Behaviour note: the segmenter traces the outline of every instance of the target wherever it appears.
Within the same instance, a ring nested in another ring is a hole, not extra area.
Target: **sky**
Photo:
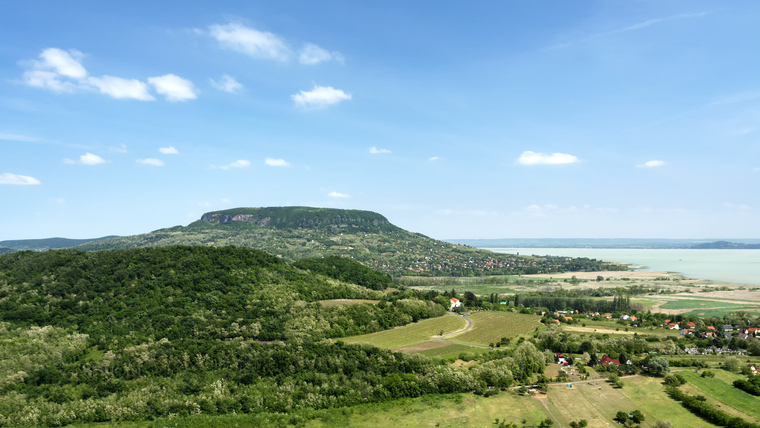
[[[77,238],[136,234],[193,222],[206,212],[237,207],[306,206],[369,210],[382,214],[397,226],[438,239],[507,238],[760,238],[760,3],[753,1],[434,1],[276,1],[181,2],[177,1],[0,1],[0,240],[58,237]]]

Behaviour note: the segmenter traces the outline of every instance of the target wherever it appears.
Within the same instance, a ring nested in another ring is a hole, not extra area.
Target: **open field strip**
[[[366,303],[375,304],[379,303],[379,300],[374,300],[352,299],[334,299],[330,300],[322,300],[318,302],[324,306],[338,306],[355,304]]]
[[[572,388],[568,388],[566,383],[554,384],[550,385],[547,397],[548,409],[557,420],[560,426],[567,426],[572,421],[586,419],[591,427],[607,427],[608,423],[612,423],[616,411],[625,409],[629,411],[633,409],[633,405],[617,390],[612,389],[607,382],[600,380],[597,385],[590,385],[586,383],[573,383]]]
[[[491,343],[499,342],[502,337],[510,338],[522,334],[528,333],[533,331],[537,328],[543,327],[538,316],[533,315],[510,313],[512,312],[500,312],[484,311],[473,313],[467,316],[474,322],[472,328],[466,332],[448,337],[447,340],[458,343],[473,344],[483,346],[487,346]]]
[[[759,306],[756,304],[751,304],[721,301],[692,299],[680,299],[676,300],[671,300],[659,307],[663,309],[698,309],[737,308],[735,309],[745,308],[749,306]]]
[[[628,411],[639,409],[645,414],[646,418],[644,426],[652,426],[656,420],[663,420],[670,421],[674,427],[687,428],[715,427],[716,426],[704,420],[693,414],[667,395],[662,384],[662,378],[657,378],[642,376],[621,377],[624,384],[623,388],[619,390],[635,407],[628,409],[618,408],[612,403],[614,411],[621,410]]]
[[[662,385],[662,379],[640,376],[630,376],[621,378],[625,386],[621,389],[616,389],[604,380],[573,382],[572,388],[568,388],[566,383],[552,384],[547,395],[549,411],[557,418],[560,426],[567,426],[570,422],[585,418],[589,423],[589,427],[606,428],[619,425],[612,421],[616,412],[620,410],[628,412],[639,409],[646,417],[644,426],[652,426],[656,420],[666,420],[672,422],[674,427],[685,428],[698,428],[715,426],[694,415],[675,401],[668,397]]]
[[[684,388],[690,385],[697,390],[721,403],[721,409],[728,411],[725,407],[730,407],[744,414],[739,416],[746,418],[753,419],[760,422],[760,398],[747,393],[733,386],[733,381],[742,378],[743,376],[717,369],[712,371],[717,375],[713,378],[703,378],[694,372],[685,370],[679,372],[687,379],[688,383],[680,388]],[[688,392],[686,388],[683,392]]]
[[[465,327],[468,323],[462,317],[450,314],[440,317],[424,320],[401,327],[389,330],[357,336],[346,337],[339,339],[347,343],[368,343],[382,348],[395,349],[418,344],[439,337],[441,330],[445,334],[452,333]]]
[[[621,325],[611,321],[602,321],[584,320],[581,318],[582,324],[562,324],[563,330],[595,334],[607,334],[630,335],[636,333],[640,336],[646,335],[667,336],[676,336],[680,337],[680,331],[672,330],[661,328],[643,328]],[[627,332],[624,330],[628,328]]]
[[[443,396],[429,396],[413,399],[400,400],[374,405],[360,405],[349,408],[346,415],[336,415],[331,418],[317,419],[307,422],[305,426],[316,428],[341,426],[348,427],[396,428],[437,427],[441,428],[458,427],[491,427],[496,419],[521,426],[521,420],[526,419],[530,425],[537,426],[538,422],[548,417],[540,403],[529,396],[516,396],[505,392],[498,395],[486,398],[470,394],[455,394]],[[337,411],[330,414],[335,415]]]

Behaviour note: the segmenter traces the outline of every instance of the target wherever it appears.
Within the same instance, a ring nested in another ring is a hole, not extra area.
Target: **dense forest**
[[[327,338],[376,331],[443,314],[448,301],[436,293],[385,289],[388,278],[349,260],[304,261],[307,271],[259,250],[232,247],[176,247],[90,252],[67,250],[10,253],[0,258],[0,426],[35,425],[59,426],[75,422],[142,420],[158,417],[241,412],[284,412],[301,408],[323,408],[426,394],[470,391],[490,385],[503,388],[542,372],[545,358],[530,341],[494,357],[474,370],[461,371],[417,355],[407,355],[362,345],[347,345]],[[325,305],[323,299],[370,299],[377,304]],[[353,284],[334,278],[350,278]],[[314,272],[327,269],[327,275]]]

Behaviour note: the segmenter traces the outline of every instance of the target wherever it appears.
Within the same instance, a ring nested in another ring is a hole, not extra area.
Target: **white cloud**
[[[284,41],[273,33],[260,31],[238,24],[231,23],[224,25],[213,25],[209,27],[210,35],[220,43],[224,47],[244,53],[255,58],[266,59],[280,61],[287,61],[291,54],[290,49]]]
[[[162,160],[153,158],[148,158],[144,159],[140,159],[136,160],[136,162],[143,165],[154,166],[164,166],[165,164]]]
[[[82,164],[87,165],[96,165],[108,162],[99,156],[90,153],[86,153],[85,155],[80,156],[80,160],[78,161]]]
[[[340,52],[331,52],[313,43],[307,43],[302,49],[299,56],[299,62],[304,65],[313,65],[328,61],[334,60],[342,64],[346,61]]]
[[[337,191],[332,191],[327,195],[328,197],[337,198],[350,198],[350,195],[342,193],[336,192]]]
[[[250,161],[244,159],[240,159],[229,164],[228,165],[220,166],[211,165],[211,168],[218,168],[223,170],[227,170],[235,168],[246,168],[250,166],[251,165]]]
[[[213,87],[221,91],[234,94],[238,93],[243,90],[243,85],[241,84],[231,76],[225,74],[219,82],[214,81],[213,79],[209,79]]]
[[[265,160],[265,164],[269,166],[278,167],[289,167],[291,166],[288,162],[283,159],[266,158]]]
[[[78,161],[67,158],[63,159],[63,163],[72,165],[75,164],[92,165],[96,165],[108,162],[99,156],[89,153],[84,154],[86,155],[81,155]]]
[[[40,60],[21,62],[28,68],[23,74],[23,83],[29,86],[45,89],[61,93],[70,93],[87,90],[96,90],[117,99],[135,99],[145,101],[152,101],[156,99],[150,94],[148,84],[138,79],[129,79],[108,75],[103,75],[99,77],[89,76],[87,71],[79,61],[85,56],[80,52],[75,50],[66,51],[55,48],[46,48],[39,56]],[[157,92],[166,96],[168,101],[181,101],[197,98],[197,91],[190,81],[171,74],[149,78],[150,84],[154,86]]]
[[[570,154],[556,153],[549,155],[542,153],[538,153],[531,151],[526,151],[522,153],[517,162],[522,165],[531,165],[554,164],[568,164],[580,162],[579,158]]]
[[[162,147],[158,149],[160,153],[165,154],[179,154],[178,150],[172,146],[168,147]]]
[[[643,164],[635,165],[639,168],[651,168],[660,167],[666,165],[666,162],[661,160],[650,160],[652,161],[648,161]]]
[[[377,147],[373,146],[371,148],[370,146],[369,153],[372,154],[390,154],[391,152],[390,150],[386,149],[378,149]]]
[[[70,81],[63,81],[59,79],[59,74],[53,71],[35,70],[29,70],[23,73],[23,82],[27,85],[33,87],[51,90],[51,91],[61,93],[67,92],[68,93],[74,92],[79,87]]]
[[[38,138],[15,134],[6,134],[0,133],[0,140],[12,141],[21,142],[37,142],[42,141]]]
[[[434,156],[430,158],[427,160],[431,162],[438,161],[440,158],[438,156]]]
[[[172,74],[167,74],[162,76],[148,78],[148,82],[153,85],[157,93],[167,96],[166,97],[169,102],[184,101],[197,98],[197,91],[191,81]]]
[[[87,82],[98,89],[102,93],[110,96],[116,99],[135,99],[143,101],[151,101],[155,99],[148,91],[147,84],[136,79],[126,79],[113,76],[105,75],[101,77],[90,77]]]
[[[39,185],[42,183],[37,179],[30,176],[18,175],[10,173],[4,173],[0,175],[0,184],[21,185]]]
[[[43,61],[34,62],[38,69],[53,69],[57,74],[76,79],[81,79],[87,76],[87,72],[79,61],[85,56],[82,53],[76,50],[65,51],[57,48],[49,48],[44,50],[39,56]]]
[[[346,94],[344,91],[330,87],[319,86],[315,85],[314,89],[310,91],[300,91],[300,93],[292,95],[292,98],[297,106],[302,107],[310,107],[323,108],[340,102],[346,100],[351,100],[352,98],[351,94]]]
[[[54,199],[54,202],[58,204],[63,205],[67,202],[66,201],[64,198],[58,198]]]

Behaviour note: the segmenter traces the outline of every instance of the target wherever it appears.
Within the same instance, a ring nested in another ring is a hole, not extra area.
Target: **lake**
[[[760,285],[760,250],[718,250],[684,249],[620,249],[574,248],[485,248],[495,252],[528,255],[547,255],[591,258],[632,264],[646,270],[676,272],[688,278],[701,279],[739,284]]]

